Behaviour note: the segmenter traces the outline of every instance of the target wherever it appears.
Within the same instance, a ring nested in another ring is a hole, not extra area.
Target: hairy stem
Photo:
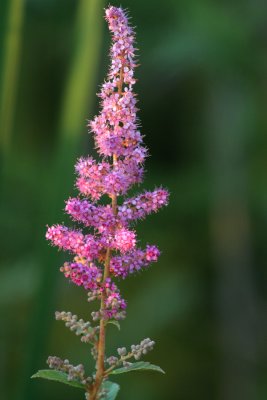
[[[100,323],[99,339],[97,348],[98,352],[96,377],[95,382],[90,391],[90,400],[96,400],[100,387],[105,376],[105,370],[104,366],[105,352],[106,330],[106,322],[104,317],[102,316]],[[111,251],[108,247],[106,254],[104,270],[103,285],[109,276],[110,260],[111,255]],[[113,215],[117,215],[117,197],[114,193],[111,195]],[[120,79],[118,83],[118,92],[120,96],[122,94],[123,82],[123,71],[121,67],[120,74]],[[106,289],[102,291],[101,298],[101,311],[103,312],[105,309]],[[115,166],[117,162],[117,155],[113,153],[113,166]]]
[[[104,377],[105,370],[104,366],[105,350],[106,328],[106,323],[103,315],[100,321],[100,326],[98,346],[97,370],[96,375],[95,383],[92,388],[90,395],[90,400],[94,400],[97,399],[97,395],[102,382]],[[109,276],[109,272],[111,252],[108,247],[106,254],[104,272],[103,281],[103,285]],[[117,196],[113,194],[112,199],[112,209],[115,216],[117,213]],[[101,297],[101,309],[102,313],[105,309],[106,290],[103,290]],[[112,160],[114,161],[116,160],[115,155]]]
[[[98,349],[97,368],[95,383],[92,388],[90,395],[90,400],[96,400],[99,389],[103,380],[105,371],[104,364],[105,355],[106,323],[103,316],[100,321],[100,326],[98,346],[97,347]],[[110,259],[111,253],[110,249],[108,247],[106,254],[104,272],[103,280],[103,284],[109,276]],[[112,208],[115,216],[117,212],[117,198],[114,194],[112,197]],[[103,290],[101,297],[101,311],[105,311],[105,306],[106,290]]]
[[[105,323],[105,319],[102,317],[100,321],[100,327],[98,347],[97,369],[95,383],[90,394],[90,400],[94,400],[97,399],[97,395],[103,379],[105,368],[104,370],[105,347],[105,340],[106,334]],[[107,249],[105,263],[103,282],[103,284],[109,275],[110,255],[110,249]],[[106,292],[104,289],[101,295],[101,311],[105,311],[105,304]]]

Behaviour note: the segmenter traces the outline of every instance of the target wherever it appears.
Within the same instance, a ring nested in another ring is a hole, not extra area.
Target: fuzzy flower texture
[[[104,302],[99,312],[94,313],[95,318],[111,319],[122,319],[125,315],[126,301],[122,298],[113,278],[125,278],[129,275],[148,267],[152,263],[157,261],[160,253],[157,247],[149,244],[143,249],[137,247],[138,243],[133,225],[136,220],[145,218],[149,214],[157,211],[168,203],[168,192],[162,188],[144,192],[128,199],[127,192],[132,186],[142,182],[144,169],[143,164],[148,152],[143,143],[143,137],[140,132],[137,114],[134,71],[137,66],[134,43],[135,37],[133,29],[128,23],[127,15],[123,9],[110,6],[106,10],[105,15],[112,38],[112,44],[110,52],[111,62],[107,78],[102,86],[99,96],[101,100],[100,113],[88,125],[93,134],[100,161],[92,157],[80,158],[75,167],[77,175],[76,185],[80,196],[67,199],[65,210],[74,222],[84,227],[69,228],[63,225],[53,225],[47,229],[46,238],[55,246],[74,255],[73,260],[65,263],[60,269],[73,283],[89,291],[89,299],[101,299],[101,293],[105,292]]]

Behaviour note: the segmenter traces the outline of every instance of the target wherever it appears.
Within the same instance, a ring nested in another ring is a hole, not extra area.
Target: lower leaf
[[[31,376],[31,378],[39,378],[46,379],[59,382],[62,383],[78,388],[86,390],[86,385],[85,385],[80,382],[73,380],[68,380],[68,375],[65,373],[61,371],[56,370],[52,370],[48,369],[50,370],[39,370],[38,372]]]

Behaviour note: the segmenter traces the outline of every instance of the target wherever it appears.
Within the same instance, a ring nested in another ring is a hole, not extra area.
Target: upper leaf
[[[141,361],[139,362],[133,363],[126,367],[122,367],[114,370],[110,373],[113,374],[119,374],[137,370],[151,370],[163,373],[165,374],[165,373],[160,367],[149,363],[150,362]]]
[[[120,329],[120,323],[116,320],[109,320],[105,323],[108,324],[110,324],[115,325],[118,329],[119,331]]]
[[[78,388],[86,390],[86,385],[83,384],[75,380],[68,380],[68,375],[65,373],[61,371],[47,369],[49,370],[40,370],[31,377],[32,378],[41,378],[59,382],[62,383]]]

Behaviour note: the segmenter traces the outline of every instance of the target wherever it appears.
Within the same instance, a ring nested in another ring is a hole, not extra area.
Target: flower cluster
[[[62,225],[55,225],[47,229],[46,238],[51,241],[52,244],[59,247],[61,249],[68,251],[77,255],[77,256],[86,258],[87,260],[91,260],[95,259],[98,255],[101,248],[100,243],[96,240],[94,236],[89,234],[85,235],[79,230],[73,230],[66,227]]]
[[[111,258],[110,265],[110,269],[111,273],[115,276],[124,278],[130,274],[140,270],[141,268],[148,267],[151,262],[156,262],[160,254],[160,253],[157,247],[153,245],[147,245],[145,250],[136,249],[133,251],[119,256],[115,256]]]
[[[49,368],[64,372],[68,374],[68,380],[71,381],[77,381],[85,385],[89,384],[92,380],[92,378],[88,377],[85,376],[85,370],[83,365],[81,364],[74,366],[68,362],[70,361],[68,360],[63,360],[58,357],[54,356],[49,356],[47,360],[47,365],[48,363]]]
[[[140,344],[136,345],[131,345],[131,351],[129,352],[128,353],[125,347],[119,348],[117,350],[118,355],[122,358],[120,359],[123,360],[126,358],[134,357],[136,360],[140,359],[141,355],[144,354],[144,356],[148,352],[152,350],[155,344],[156,343],[149,338],[148,338],[141,340]]]
[[[92,227],[99,233],[103,233],[116,228],[116,226],[120,226],[127,227],[133,221],[137,219],[142,219],[153,212],[157,212],[160,208],[168,203],[169,193],[164,189],[160,188],[155,190],[152,192],[146,192],[141,194],[136,197],[125,200],[122,205],[118,205],[118,211],[115,216],[110,205],[102,206],[104,205],[97,205],[90,203],[87,199],[73,198],[68,199],[66,203],[65,211],[71,216],[73,220],[81,223],[88,227]]]
[[[126,347],[122,347],[117,349],[117,352],[119,357],[115,356],[111,356],[106,359],[106,363],[110,366],[113,367],[117,367],[121,365],[126,366],[130,366],[131,364],[128,360],[134,358],[135,360],[139,360],[142,356],[142,355],[146,355],[149,351],[153,350],[153,348],[155,344],[156,343],[149,338],[148,338],[141,340],[140,344],[135,345],[131,345],[131,350],[127,351]]]
[[[123,162],[118,162],[113,172],[125,172],[129,169],[135,170],[137,176],[129,171],[126,175],[129,185],[139,180],[142,175],[141,166],[138,174],[138,164],[143,163],[147,150],[141,145],[142,137],[138,128],[138,123],[136,117],[137,110],[136,105],[137,100],[133,90],[133,84],[136,82],[133,76],[136,65],[135,58],[134,38],[135,36],[133,30],[128,24],[127,17],[123,10],[113,7],[106,9],[106,18],[112,35],[113,43],[111,49],[111,64],[108,76],[108,82],[104,83],[99,95],[102,101],[102,109],[100,115],[95,118],[90,124],[92,130],[95,134],[96,140],[96,144],[100,154],[104,156],[112,156],[115,154],[119,157],[123,157]]]
[[[122,220],[127,221],[131,221],[144,218],[147,215],[153,212],[157,212],[160,208],[168,203],[168,199],[169,195],[165,189],[160,188],[150,192],[146,192],[134,198],[128,199],[120,206],[118,208],[118,215]]]
[[[74,198],[70,198],[66,203],[65,211],[71,216],[73,220],[79,222],[88,227],[91,227],[96,229],[98,233],[102,233],[110,230],[111,227],[115,227],[116,220],[110,205],[103,206],[101,205],[97,206],[91,203],[86,199]]]
[[[87,290],[93,290],[97,288],[101,282],[102,274],[101,270],[91,262],[88,261],[84,258],[79,257],[75,257],[73,262],[67,262],[59,269],[64,273],[65,277],[70,278],[72,282],[79,286],[83,286]]]
[[[107,256],[107,251],[111,251],[108,270],[110,276],[125,278],[127,275],[147,267],[152,262],[156,262],[160,253],[156,246],[149,245],[143,250],[136,247],[137,243],[136,233],[130,225],[134,220],[143,218],[147,215],[158,210],[168,202],[168,193],[165,189],[159,188],[151,192],[145,192],[133,198],[124,199],[121,205],[117,205],[117,200],[111,204],[96,204],[105,194],[114,200],[117,196],[124,195],[133,184],[141,182],[143,175],[143,164],[147,151],[143,145],[137,117],[136,96],[132,88],[135,83],[134,70],[137,65],[135,60],[134,31],[128,24],[127,14],[120,8],[110,7],[106,10],[106,18],[112,35],[113,43],[111,49],[111,64],[108,75],[108,79],[103,85],[100,92],[101,104],[100,113],[88,124],[94,136],[96,147],[100,156],[104,157],[102,161],[97,161],[91,157],[80,158],[75,167],[77,175],[76,185],[82,197],[70,198],[66,201],[65,212],[71,216],[73,221],[77,222],[92,230],[92,233],[84,233],[79,229],[71,229],[61,225],[55,225],[48,228],[46,237],[54,245],[75,255],[73,262],[65,262],[61,269],[65,276],[78,286],[83,286],[86,290],[90,291],[89,298],[98,298],[105,289],[105,309],[95,313],[93,318],[122,318],[125,314],[126,303],[122,298],[116,285],[110,279],[103,281],[103,271]]]
[[[88,343],[89,342],[94,343],[97,341],[97,337],[99,329],[99,327],[92,327],[90,322],[86,321],[86,322],[82,319],[78,319],[78,316],[69,312],[63,312],[65,311],[59,312],[57,311],[55,314],[56,320],[61,320],[65,322],[65,326],[67,327],[78,336],[81,336],[81,341],[84,342]]]
[[[97,290],[92,291],[88,293],[88,301],[92,301],[96,299],[101,299],[101,294],[105,291],[104,308],[96,312],[92,312],[92,316],[94,321],[98,320],[102,318],[106,320],[111,319],[119,320],[125,318],[125,310],[127,305],[125,300],[121,298],[120,292],[114,282],[112,282],[110,278],[106,278],[101,288]]]
[[[131,347],[131,351],[135,359],[138,360],[141,358],[142,354],[144,355],[148,353],[149,351],[153,350],[153,348],[155,344],[156,343],[149,338],[145,338],[147,339],[142,340],[139,345],[132,345]]]
[[[102,316],[104,319],[108,319],[113,318],[117,320],[121,319],[125,317],[125,310],[127,305],[126,304],[125,300],[121,298],[120,294],[116,285],[108,279],[107,279],[105,284],[106,292],[105,305],[105,309],[101,310]]]

